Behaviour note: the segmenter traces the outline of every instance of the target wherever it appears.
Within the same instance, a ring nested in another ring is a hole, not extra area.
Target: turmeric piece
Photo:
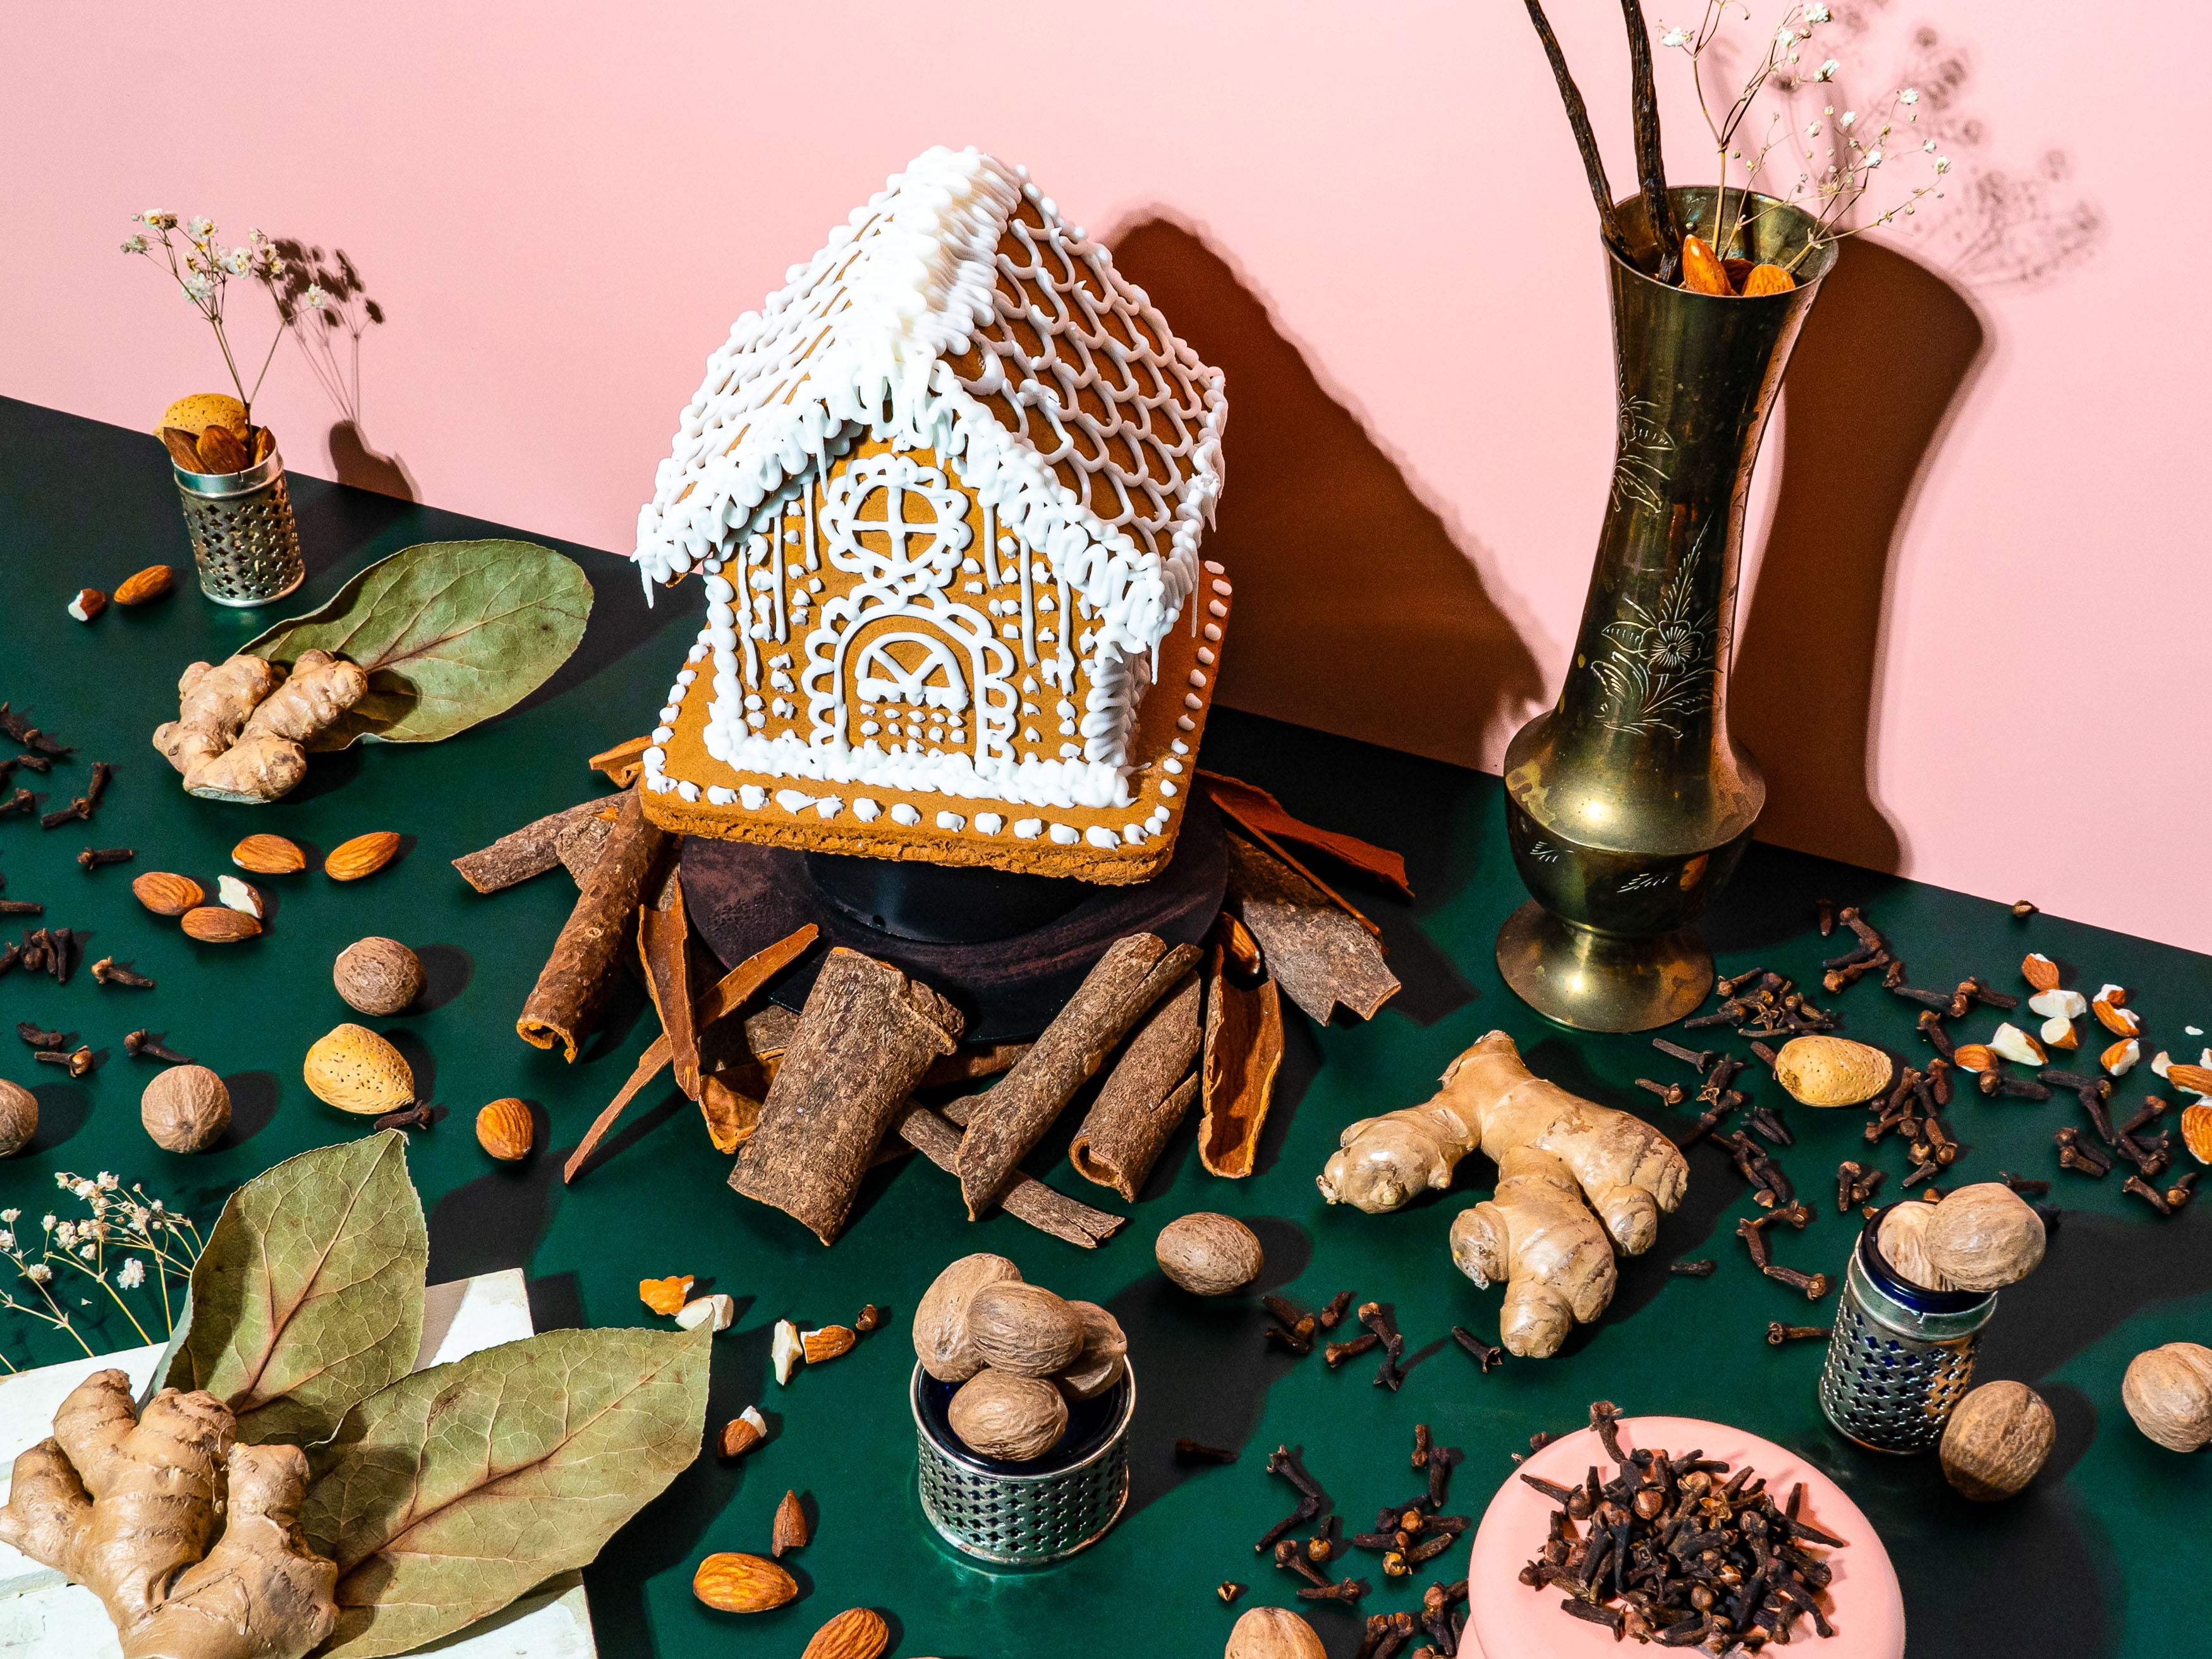
[[[1396,1210],[1425,1190],[1447,1188],[1460,1159],[1478,1149],[1499,1166],[1494,1197],[1460,1214],[1450,1229],[1453,1261],[1478,1283],[1507,1282],[1500,1331],[1506,1349],[1519,1357],[1543,1357],[1556,1352],[1574,1323],[1592,1322],[1608,1304],[1615,1285],[1614,1250],[1639,1255],[1655,1241],[1659,1215],[1674,1211],[1687,1184],[1687,1162],[1661,1131],[1632,1115],[1582,1099],[1528,1073],[1510,1035],[1493,1030],[1454,1060],[1430,1102],[1351,1124],[1317,1181],[1324,1198],[1374,1213]]]
[[[331,725],[367,692],[367,674],[359,665],[321,650],[304,652],[288,675],[283,668],[251,656],[234,656],[218,667],[196,662],[179,681],[180,718],[157,729],[153,744],[182,775],[187,793],[199,797],[250,804],[265,803],[287,793],[306,775],[306,740]]]
[[[336,1625],[336,1564],[307,1549],[297,1521],[309,1474],[306,1455],[296,1447],[234,1445],[233,1413],[210,1394],[162,1389],[139,1416],[123,1371],[96,1372],[76,1387],[54,1415],[54,1435],[17,1457],[8,1504],[0,1510],[0,1540],[94,1591],[113,1620],[125,1659],[300,1659],[327,1638]]]

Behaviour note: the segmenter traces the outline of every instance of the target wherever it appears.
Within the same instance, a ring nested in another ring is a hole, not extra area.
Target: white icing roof
[[[689,405],[640,520],[635,557],[650,587],[721,553],[790,477],[823,460],[830,439],[848,424],[899,430],[934,446],[1018,534],[1115,619],[1109,644],[1136,654],[1154,647],[1196,583],[1198,541],[1221,486],[1222,377],[1175,337],[1145,295],[1115,273],[1108,251],[1068,224],[1019,170],[975,149],[927,151],[830,234],[828,245],[757,312],[739,317]]]

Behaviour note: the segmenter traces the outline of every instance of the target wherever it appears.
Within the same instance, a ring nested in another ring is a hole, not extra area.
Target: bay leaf
[[[311,1444],[328,1437],[353,1406],[411,1371],[421,1340],[428,1243],[421,1204],[405,1170],[405,1135],[388,1130],[362,1139],[317,1149],[274,1166],[234,1192],[219,1217],[191,1278],[191,1325],[167,1375],[167,1386],[209,1390],[233,1407],[240,1443]]]
[[[318,1656],[362,1659],[410,1651],[495,1612],[555,1574],[591,1563],[609,1538],[696,1459],[702,1443],[712,1334],[704,1328],[688,1332],[617,1329],[564,1329],[496,1346],[410,1376],[355,1406],[331,1442],[311,1451],[313,1479],[300,1523],[311,1549],[337,1562],[338,1625]]]
[[[544,683],[573,653],[582,636],[594,598],[588,579],[573,561],[547,548],[514,539],[423,544],[392,555],[359,573],[318,611],[277,623],[242,648],[244,653],[289,665],[307,650],[320,648],[354,660],[368,673],[368,692],[336,724],[308,741],[311,750],[343,750],[364,736],[391,742],[437,742],[508,709]]]

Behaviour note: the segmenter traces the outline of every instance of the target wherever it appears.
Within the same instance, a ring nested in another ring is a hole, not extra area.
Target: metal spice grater
[[[910,1400],[917,1427],[920,1492],[925,1515],[940,1535],[964,1553],[999,1565],[1034,1565],[1064,1559],[1097,1541],[1119,1519],[1129,1487],[1127,1442],[1137,1398],[1133,1372],[1127,1370],[1118,1390],[1104,1397],[1106,1410],[1097,1431],[1073,1446],[1073,1461],[1033,1474],[982,1457],[961,1444],[945,1423],[942,1404],[932,1397],[933,1381],[918,1364],[912,1376]]]
[[[264,460],[240,471],[226,474],[200,474],[171,462],[203,591],[210,600],[231,607],[252,607],[280,599],[301,586],[305,572],[281,453],[273,450]]]
[[[1935,1449],[1954,1410],[1970,1386],[1979,1331],[1996,1310],[1996,1292],[1933,1292],[1910,1283],[1890,1269],[1875,1244],[1881,1221],[1892,1206],[1877,1212],[1864,1225],[1847,1267],[1819,1389],[1822,1410],[1839,1432],[1872,1449],[1899,1455]]]

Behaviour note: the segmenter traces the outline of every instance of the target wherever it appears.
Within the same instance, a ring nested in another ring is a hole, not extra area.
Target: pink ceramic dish
[[[1804,1651],[1809,1659],[1900,1659],[1905,1643],[1900,1586],[1884,1547],[1866,1517],[1834,1483],[1790,1451],[1739,1430],[1699,1420],[1656,1417],[1623,1419],[1620,1437],[1623,1447],[1662,1447],[1676,1457],[1694,1448],[1738,1469],[1748,1463],[1781,1502],[1799,1480],[1807,1486],[1802,1517],[1847,1543],[1845,1547],[1820,1552],[1834,1571],[1826,1605],[1836,1637],[1822,1640],[1801,1620],[1791,1651]],[[1523,1471],[1565,1486],[1580,1483],[1592,1463],[1610,1473],[1610,1465],[1594,1433],[1586,1430],[1558,1439],[1531,1456],[1498,1489],[1476,1531],[1469,1563],[1469,1620],[1460,1652],[1474,1659],[1571,1659],[1618,1654],[1615,1639],[1604,1627],[1571,1618],[1559,1608],[1560,1590],[1533,1590],[1518,1581],[1518,1571],[1540,1550],[1555,1504],[1517,1478]]]

